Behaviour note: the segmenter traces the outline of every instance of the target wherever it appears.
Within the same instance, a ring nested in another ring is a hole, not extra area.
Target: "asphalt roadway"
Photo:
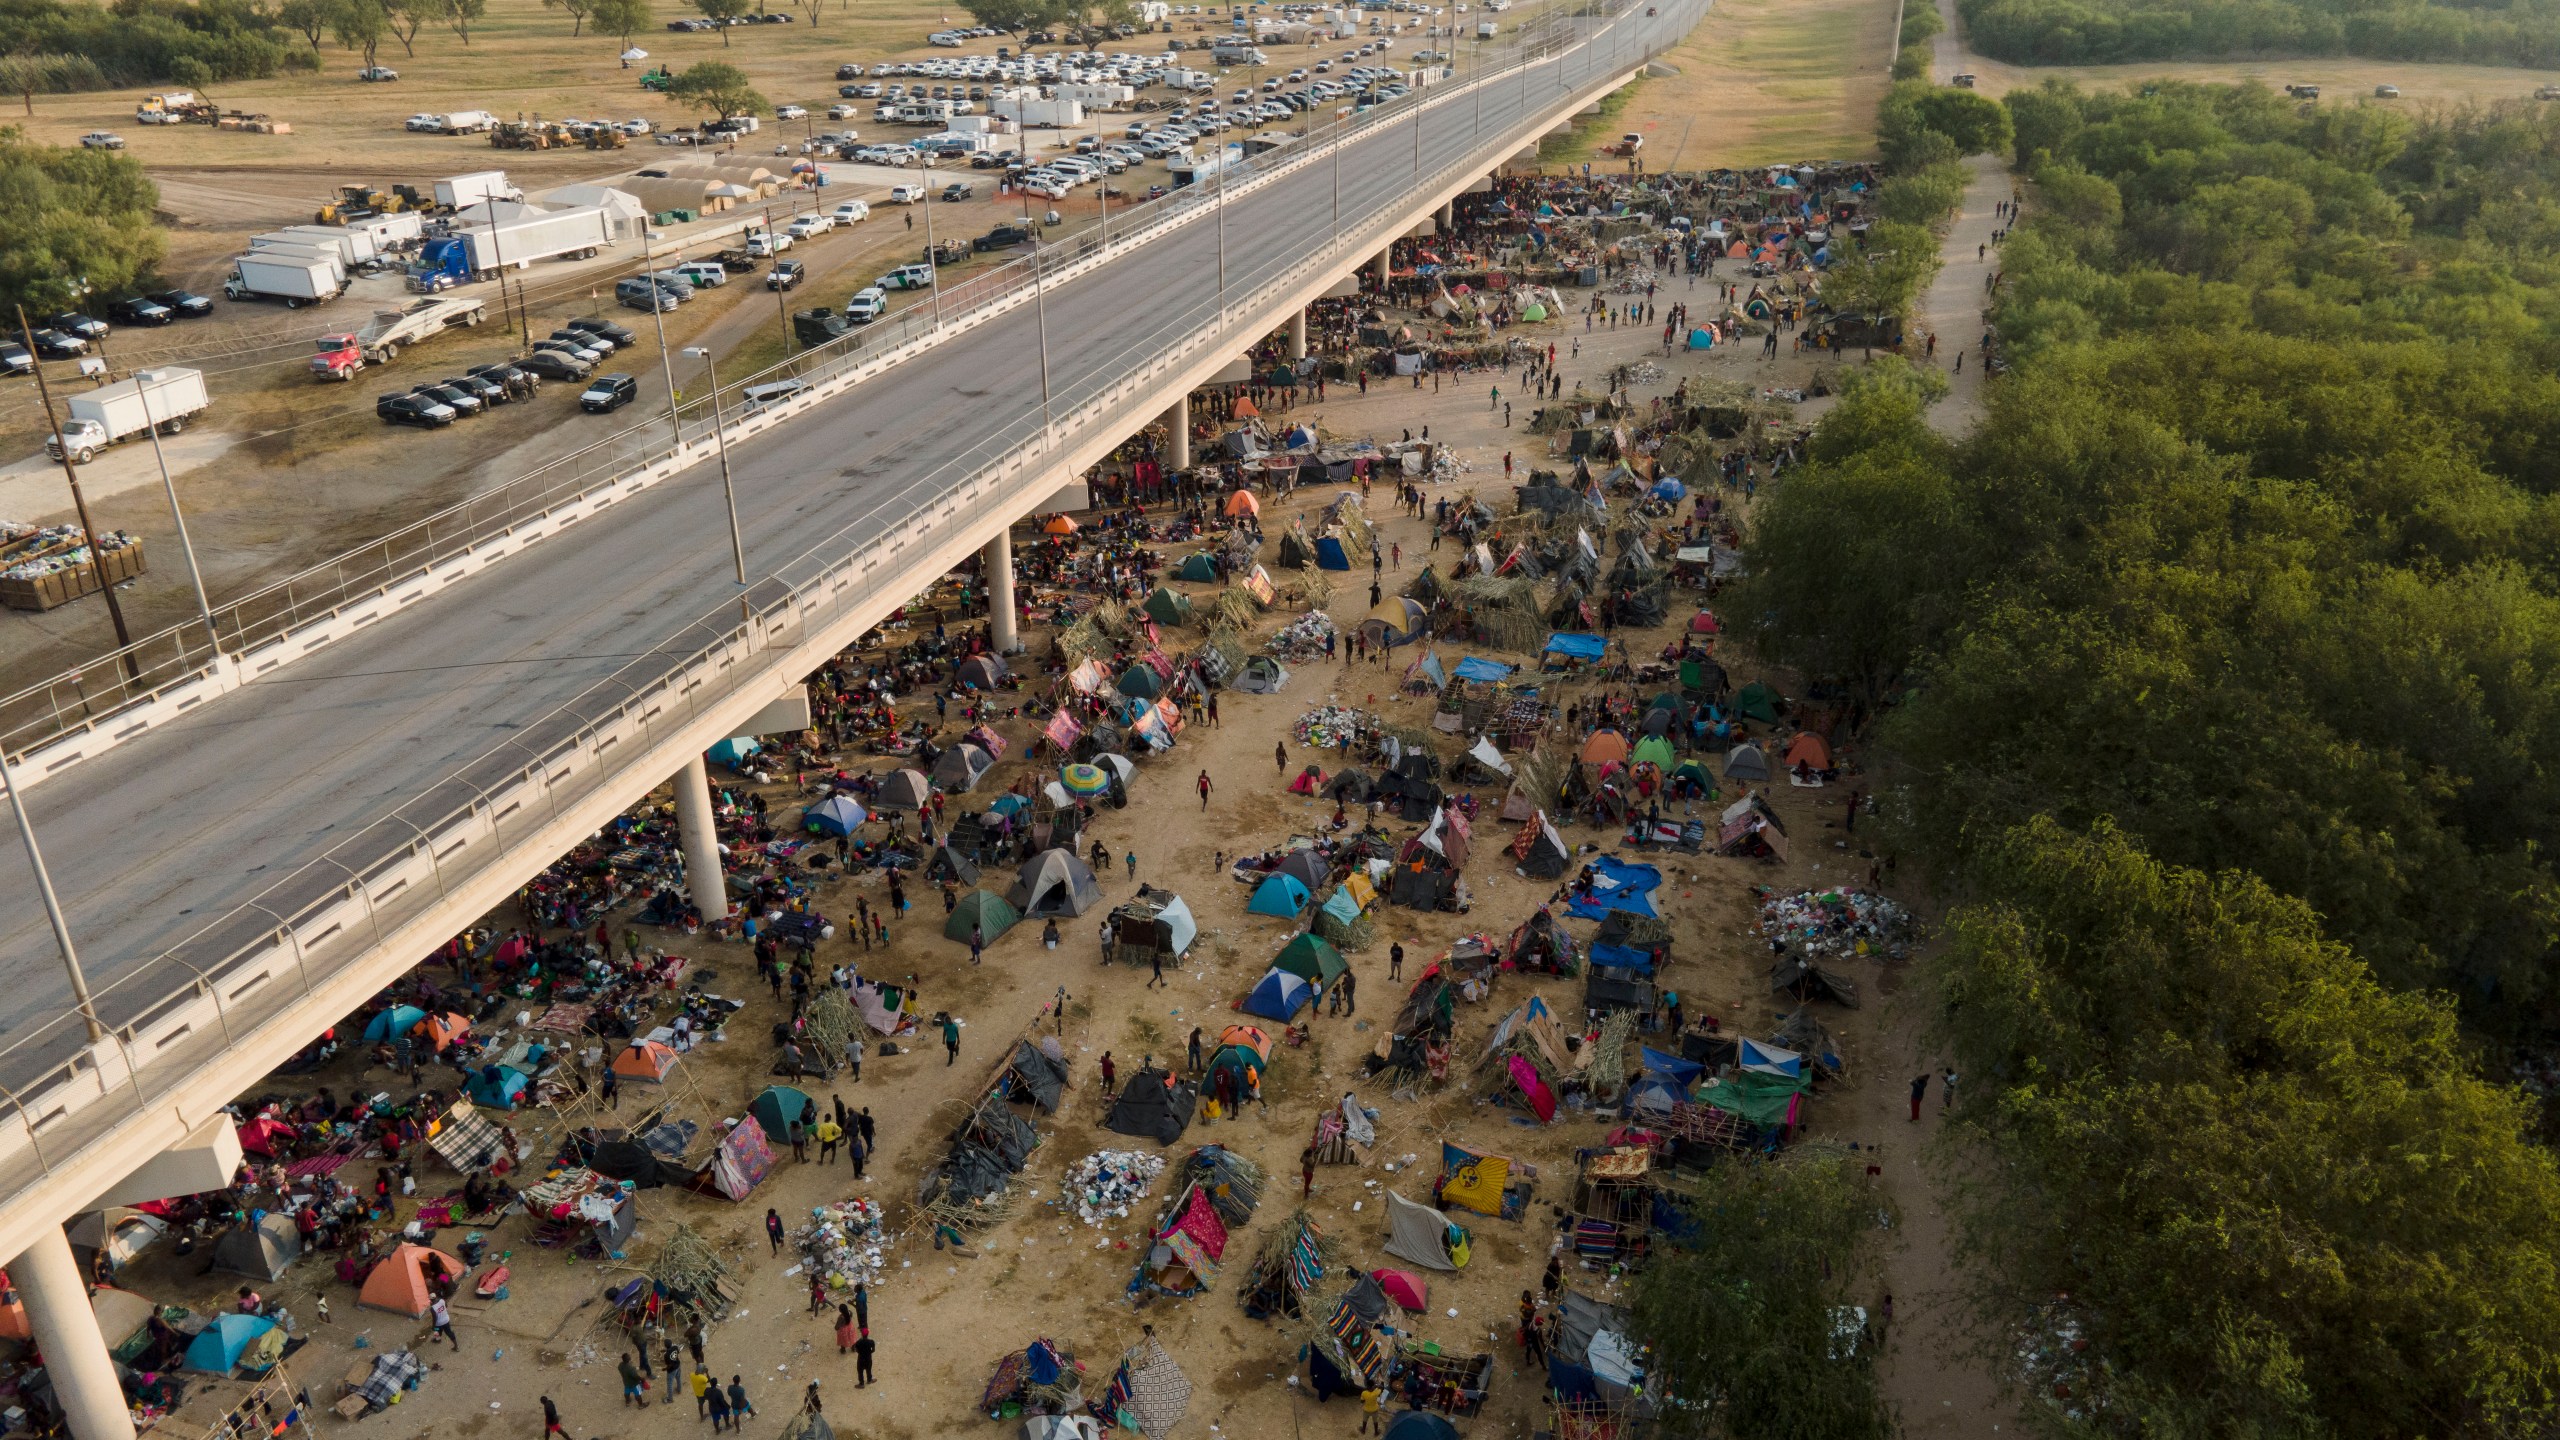
[[[183,940],[198,963],[212,963],[259,928],[248,923],[199,940],[190,937],[395,811],[426,817],[448,811],[462,792],[431,793],[441,779],[511,739],[538,744],[557,707],[636,658],[690,651],[704,639],[687,628],[737,595],[717,465],[705,463],[321,651],[25,792],[28,805],[93,991],[134,976]],[[1036,307],[1023,306],[865,382],[816,410],[732,448],[748,573],[766,577],[954,458],[1041,425],[1040,340]],[[1457,159],[1477,140],[1477,107],[1461,100],[1360,138],[1338,166],[1317,162],[1230,203],[1223,227],[1227,284],[1239,296],[1333,234],[1336,190],[1346,226],[1387,208],[1413,182],[1417,133],[1423,174]],[[1072,396],[1127,372],[1130,347],[1170,327],[1206,325],[1218,310],[1221,225],[1204,220],[1049,291],[1046,320],[1052,391]],[[12,997],[0,1014],[0,1043],[70,1010],[70,993],[29,869],[11,844],[0,862],[0,980]],[[1482,133],[1493,136],[1534,101],[1583,82],[1612,62],[1605,41],[1486,86]],[[1621,18],[1629,51],[1688,22],[1691,4]],[[100,1005],[111,1025],[134,1011],[138,997],[183,989],[186,972],[168,968],[168,987],[140,978]],[[316,875],[264,904],[285,913],[327,888]],[[23,1056],[0,1060],[0,1085],[27,1080]]]

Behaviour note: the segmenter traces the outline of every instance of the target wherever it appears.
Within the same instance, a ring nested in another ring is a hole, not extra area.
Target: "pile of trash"
[[[1633,385],[1658,385],[1666,378],[1664,368],[1656,361],[1644,360],[1625,367],[1626,382]]]
[[[856,1285],[876,1285],[884,1266],[884,1252],[887,1241],[880,1206],[865,1196],[813,1208],[809,1223],[796,1230],[793,1237],[809,1273],[821,1277],[832,1297],[849,1296]]]
[[[1066,1183],[1078,1215],[1090,1226],[1100,1227],[1128,1215],[1130,1204],[1145,1195],[1164,1168],[1166,1162],[1157,1154],[1132,1150],[1102,1150],[1084,1158],[1069,1172]]]
[[[1267,650],[1284,658],[1301,660],[1326,654],[1328,645],[1337,635],[1337,628],[1331,616],[1324,611],[1311,609],[1281,628],[1266,645]]]
[[[1770,892],[1762,893],[1759,925],[1762,935],[1775,945],[1786,941],[1807,954],[1862,954],[1898,938],[1911,921],[1908,910],[1886,897],[1861,890],[1843,888],[1781,895]]]
[[[1383,727],[1377,716],[1355,707],[1328,705],[1314,708],[1301,715],[1292,727],[1292,737],[1297,743],[1322,749],[1341,748],[1346,738],[1357,744],[1363,737],[1379,733]]]

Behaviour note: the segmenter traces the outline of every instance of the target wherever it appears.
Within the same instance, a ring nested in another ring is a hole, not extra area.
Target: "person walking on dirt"
[[[1928,1073],[1924,1072],[1912,1079],[1909,1094],[1909,1120],[1916,1123],[1920,1117],[1921,1108],[1926,1095],[1930,1078]]]
[[[785,1227],[776,1209],[769,1208],[764,1221],[772,1254],[779,1255],[784,1242]]]
[[[942,1036],[947,1052],[946,1068],[956,1063],[956,1059],[960,1046],[960,1031],[955,1019],[946,1013],[942,1022]]]
[[[1213,783],[1208,772],[1204,769],[1199,772],[1195,785],[1200,798],[1202,812],[1207,810],[1213,787]]]
[[[862,1331],[854,1347],[857,1370],[857,1388],[863,1388],[874,1382],[873,1367],[877,1346],[867,1330]]]
[[[540,1401],[544,1417],[543,1440],[555,1434],[565,1437],[567,1433],[562,1425],[556,1405],[552,1398],[546,1395]],[[625,1361],[626,1369],[628,1364],[626,1356]]]

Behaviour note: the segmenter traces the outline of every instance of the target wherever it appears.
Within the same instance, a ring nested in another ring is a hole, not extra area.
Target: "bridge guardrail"
[[[387,930],[425,915],[493,848],[502,858],[613,778],[607,752],[678,738],[718,696],[739,692],[736,673],[765,656],[777,667],[810,635],[877,595],[865,582],[913,545],[947,543],[946,524],[958,515],[1035,502],[1061,438],[1116,412],[1123,424],[1148,418],[1163,403],[1152,383],[1209,348],[1234,345],[1239,314],[1249,320],[1274,293],[1373,252],[1402,225],[1391,208],[1312,251],[1262,262],[1230,283],[1209,323],[1177,318],[1122,342],[1088,380],[913,481],[748,587],[745,620],[734,597],[704,613],[648,656],[627,664],[308,864],[278,880],[92,997],[106,1034],[91,1040],[78,1013],[59,1014],[0,1048],[0,1164],[21,1157],[0,1179],[0,1204],[39,1180],[56,1162],[171,1090],[188,1073],[336,975],[349,938],[378,947]],[[1433,186],[1481,162],[1486,137],[1480,129],[1455,157],[1416,180]],[[1086,254],[1034,257],[1033,304],[1049,276],[1104,257],[1100,245]],[[1615,52],[1609,65],[1586,69],[1584,84],[1622,72]],[[1496,130],[1497,144],[1517,144],[1513,130]]]

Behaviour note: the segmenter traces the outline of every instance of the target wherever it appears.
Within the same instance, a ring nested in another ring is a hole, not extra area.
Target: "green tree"
[[[2039,819],[1987,845],[1975,870],[2000,896],[1952,913],[1939,995],[1945,1037],[1968,1084],[1953,1131],[2017,1183],[1961,1191],[1962,1236],[1994,1305],[2079,1334],[2088,1350],[2043,1349],[2085,1418],[2079,1433],[2479,1437],[2538,1432],[2549,1420],[2560,1359],[2560,1170],[2526,1135],[2531,1111],[2516,1092],[2473,1077],[2474,1058],[2442,1001],[2383,990],[2351,952],[2324,938],[2313,912],[2241,874],[2211,875],[2158,863],[2107,825],[2084,836]]]
[[[670,98],[691,108],[706,112],[713,121],[733,116],[770,114],[770,105],[737,67],[720,61],[700,61],[672,79],[666,92]]]
[[[545,9],[560,9],[571,15],[573,22],[573,39],[582,34],[583,26],[593,9],[593,0],[540,0]]]
[[[724,48],[730,44],[731,20],[753,12],[753,0],[691,0],[695,8],[718,25],[722,35]]]
[[[55,93],[104,87],[105,80],[96,63],[82,55],[25,52],[0,55],[0,89],[20,94],[27,116],[33,116],[32,98],[35,93]]]
[[[632,34],[647,30],[654,21],[651,0],[588,0],[588,15],[600,33],[616,35],[627,48]]]
[[[153,215],[158,196],[138,162],[122,154],[33,144],[15,127],[0,128],[0,315],[14,315],[16,305],[37,313],[70,305],[88,293],[114,294],[132,288],[163,257],[164,235]]]
[[[1771,1160],[1716,1165],[1682,1207],[1696,1230],[1677,1245],[1665,1245],[1635,1279],[1632,1324],[1654,1353],[1648,1374],[1663,1434],[1724,1440],[1886,1440],[1896,1428],[1875,1377],[1875,1343],[1856,1313],[1875,1298],[1871,1240],[1888,1214],[1842,1153],[1813,1147]]]
[[[979,25],[1010,30],[1028,30],[1055,22],[1068,12],[1062,0],[964,0],[965,7]]]
[[[445,0],[380,0],[386,28],[403,46],[404,55],[414,57],[414,38],[426,23],[443,17]],[[365,0],[354,0],[361,5]]]
[[[359,51],[366,67],[374,67],[380,44],[392,33],[391,17],[384,0],[343,0],[330,20],[333,32],[342,45]]]
[[[333,33],[338,15],[347,0],[282,0],[276,11],[277,21],[303,35],[313,53],[317,54],[324,38]]]
[[[488,0],[441,0],[443,19],[453,29],[464,45],[468,47],[470,26],[486,15]]]

